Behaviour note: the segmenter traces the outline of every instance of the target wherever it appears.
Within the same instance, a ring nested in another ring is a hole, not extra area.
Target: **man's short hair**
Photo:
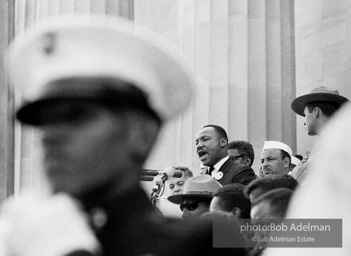
[[[340,108],[340,104],[331,102],[314,102],[306,104],[306,106],[308,109],[308,110],[310,114],[313,110],[313,109],[317,107],[320,108],[323,113],[326,117],[330,117]]]
[[[184,173],[184,177],[187,179],[193,177],[193,173],[192,172],[189,168],[182,166],[173,166],[172,168],[175,170],[179,170],[183,172]]]
[[[245,186],[241,184],[236,183],[232,183],[224,186],[217,191],[214,195],[214,197],[219,197],[221,200],[221,208],[225,210],[226,212],[230,212],[236,207],[240,208],[241,214],[240,218],[245,219],[250,219],[250,215],[251,205],[250,200],[245,197],[244,192]]]
[[[285,217],[289,204],[290,200],[292,196],[293,192],[291,189],[285,188],[278,188],[270,191],[262,195],[252,202],[251,206],[253,207],[254,206],[260,203],[264,202],[268,204],[269,204],[270,210],[272,217],[283,218]]]
[[[211,125],[206,125],[203,127],[201,128],[203,129],[209,127],[210,127],[214,128],[217,133],[219,134],[220,138],[225,138],[227,141],[228,143],[228,137],[226,132],[225,129],[220,126],[216,125],[213,125],[209,124]]]
[[[244,191],[245,196],[248,198],[253,190],[258,189],[260,189],[264,193],[277,188],[287,188],[291,190],[295,190],[298,185],[298,182],[292,176],[285,174],[281,175],[276,175],[268,176],[258,179],[254,180],[247,185]]]
[[[250,158],[251,160],[250,166],[252,166],[252,165],[254,161],[254,150],[252,144],[249,142],[241,140],[237,140],[229,142],[228,147],[228,149],[236,149],[240,152],[239,153]]]

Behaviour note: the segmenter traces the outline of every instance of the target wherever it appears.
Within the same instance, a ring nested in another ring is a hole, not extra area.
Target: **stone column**
[[[295,15],[296,25],[295,29],[296,35],[296,95],[299,96],[307,93],[317,86],[329,86],[339,90],[340,94],[351,99],[351,33],[351,0],[345,0],[336,1],[328,0],[312,0],[308,1],[298,0],[295,3]],[[304,118],[296,115],[297,125],[297,152],[303,154],[313,148],[316,138],[307,135],[306,130],[303,124]]]
[[[149,168],[160,169],[172,165],[184,165],[192,168],[195,173],[199,172],[200,163],[195,152],[195,140],[196,134],[205,124],[217,124],[224,127],[228,132],[230,140],[238,139],[250,141],[254,146],[257,158],[255,168],[258,169],[260,154],[264,140],[279,140],[287,143],[295,149],[295,116],[290,109],[290,104],[295,95],[294,36],[293,26],[294,22],[293,0],[276,1],[271,0],[206,0],[151,1],[135,0],[135,22],[143,24],[163,33],[175,42],[183,51],[183,57],[190,63],[197,88],[196,98],[192,107],[183,117],[167,126],[161,137],[157,150],[148,164]]]
[[[0,136],[0,202],[7,197],[14,193],[14,174],[13,170],[14,162],[14,155],[13,128],[14,126],[12,114],[13,110],[13,105],[12,92],[9,86],[10,81],[9,81],[6,57],[6,53],[9,41],[14,37],[14,19],[15,9],[14,1],[9,0],[7,1],[0,1],[0,79],[0,124],[1,122]]]

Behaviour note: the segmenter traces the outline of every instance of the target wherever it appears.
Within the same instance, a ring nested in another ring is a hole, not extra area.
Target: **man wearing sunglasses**
[[[199,218],[203,214],[209,212],[210,204],[214,194],[222,187],[221,184],[208,175],[201,175],[189,179],[185,182],[183,194],[168,196],[168,200],[172,202],[180,205],[180,208],[183,213],[182,218],[186,219],[190,219]]]

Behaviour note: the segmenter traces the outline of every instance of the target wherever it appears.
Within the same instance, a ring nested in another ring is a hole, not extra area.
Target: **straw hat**
[[[209,175],[201,175],[194,177],[190,178],[186,181],[184,185],[183,194],[168,196],[168,200],[174,203],[178,204],[182,203],[183,199],[189,197],[205,198],[212,199],[214,193],[216,193],[222,186],[220,183],[215,180]]]

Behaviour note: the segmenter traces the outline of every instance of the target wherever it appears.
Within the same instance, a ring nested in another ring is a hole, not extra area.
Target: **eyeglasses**
[[[180,204],[180,208],[182,212],[184,209],[185,208],[190,211],[193,211],[198,208],[198,202],[195,202],[191,203],[184,203]]]

